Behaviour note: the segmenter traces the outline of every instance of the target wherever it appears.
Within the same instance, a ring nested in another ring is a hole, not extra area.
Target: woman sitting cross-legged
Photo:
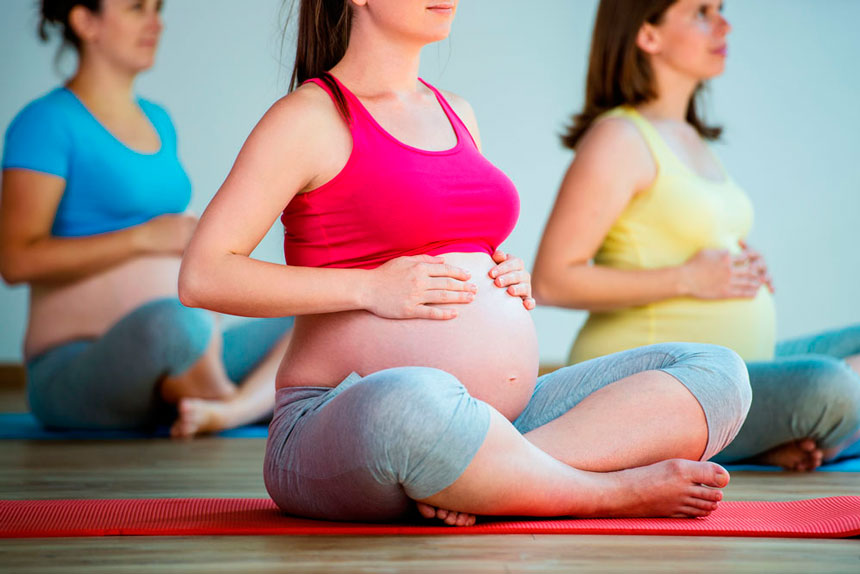
[[[715,509],[730,476],[722,467],[705,461],[729,443],[744,419],[750,397],[745,365],[731,350],[709,345],[669,344],[634,350],[561,370],[538,379],[537,342],[529,311],[535,306],[522,260],[497,251],[514,226],[520,209],[513,182],[482,156],[475,116],[466,101],[418,79],[420,48],[447,36],[457,4],[394,0],[305,1],[301,3],[294,91],[273,105],[249,136],[229,176],[201,218],[183,261],[179,295],[186,304],[250,316],[297,315],[294,334],[277,380],[276,411],[270,427],[264,473],[268,493],[285,512],[308,517],[343,520],[389,520],[414,510],[454,525],[472,524],[476,515],[705,516]],[[249,255],[279,214],[285,226],[285,266],[253,260]]]

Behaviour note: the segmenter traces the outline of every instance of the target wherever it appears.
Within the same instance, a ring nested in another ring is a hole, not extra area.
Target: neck
[[[348,85],[354,92],[370,96],[383,93],[414,92],[418,89],[418,76],[422,46],[409,41],[388,37],[368,25],[364,25],[360,18],[356,18],[350,37],[349,45],[343,58],[331,71]]]
[[[107,62],[100,59],[81,57],[77,71],[67,84],[67,88],[71,90],[89,104],[100,109],[120,110],[134,102],[133,93],[133,86],[136,74],[123,70],[118,69]]]
[[[688,108],[694,93],[700,81],[682,74],[671,68],[652,61],[658,97],[639,106],[643,112],[658,118],[685,121]]]

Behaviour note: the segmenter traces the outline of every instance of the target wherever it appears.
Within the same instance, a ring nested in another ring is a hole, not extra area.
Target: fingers
[[[428,280],[427,285],[427,290],[441,290],[457,292],[464,291],[475,293],[477,292],[477,286],[474,284],[448,277],[433,277]]]
[[[436,320],[450,320],[456,318],[458,315],[456,310],[441,307],[422,305],[420,305],[415,308],[413,318]]]
[[[429,277],[450,277],[464,281],[468,280],[471,276],[470,272],[465,269],[451,265],[437,262],[431,263],[427,262],[425,266],[424,270]]]
[[[491,256],[494,262],[499,263],[501,263],[505,261],[508,257],[508,255],[500,250],[497,249]]]
[[[507,288],[507,293],[513,296],[525,298],[527,297],[531,297],[531,288],[530,283],[517,283],[519,284],[512,285]]]
[[[473,302],[476,294],[471,291],[453,291],[441,290],[429,290],[424,293],[424,299],[421,304],[463,304]]]
[[[519,270],[517,271],[512,271],[498,277],[494,280],[494,284],[498,287],[505,287],[518,284],[530,284],[530,274],[524,270]]]
[[[489,274],[490,278],[495,278],[514,272],[524,270],[525,265],[522,259],[515,257],[508,256],[506,260],[490,269]]]

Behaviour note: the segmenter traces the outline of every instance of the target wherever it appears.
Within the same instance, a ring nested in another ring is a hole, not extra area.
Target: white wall
[[[853,0],[759,0],[728,3],[726,13],[733,25],[728,72],[713,84],[709,115],[726,126],[725,144],[718,150],[728,168],[754,199],[758,219],[750,242],[766,254],[776,281],[780,337],[860,321],[856,296],[860,273],[860,228],[855,223],[860,213],[860,162],[853,157],[860,151],[860,112],[857,105],[860,88],[860,40],[855,23],[860,20],[860,3]],[[467,97],[477,112],[486,155],[514,179],[522,198],[521,221],[505,247],[531,264],[544,222],[571,154],[560,147],[557,136],[571,113],[581,106],[590,33],[596,0],[462,0],[451,39],[426,49],[421,67],[424,79]],[[284,92],[289,77],[290,45],[280,54],[281,0],[168,0],[165,12],[166,29],[157,65],[137,84],[141,95],[164,104],[172,114],[179,133],[181,157],[194,185],[193,208],[201,212],[225,177],[245,137],[268,106]],[[0,127],[5,127],[24,104],[62,81],[53,70],[54,46],[39,45],[35,35],[35,0],[5,0],[0,29]],[[534,312],[544,362],[561,362],[584,315],[579,312],[540,308]],[[26,289],[0,287],[0,362],[19,362],[26,310]],[[255,254],[267,260],[282,260],[279,229],[274,229]]]

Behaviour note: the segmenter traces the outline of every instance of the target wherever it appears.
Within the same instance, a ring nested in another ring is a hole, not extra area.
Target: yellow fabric
[[[595,264],[623,269],[653,269],[682,264],[702,248],[727,249],[734,253],[740,252],[738,241],[746,237],[753,224],[753,210],[750,200],[725,172],[723,181],[714,181],[704,178],[685,165],[668,146],[652,124],[633,108],[621,107],[607,113],[604,117],[623,117],[634,123],[646,141],[657,164],[657,177],[649,188],[637,194],[613,225],[594,259]],[[772,359],[774,350],[775,313],[771,293],[763,286],[754,299],[704,300],[689,298],[675,298],[638,307],[608,312],[591,313],[571,349],[569,360],[573,363],[639,346],[663,342],[699,342],[723,345],[736,351],[747,361]]]

